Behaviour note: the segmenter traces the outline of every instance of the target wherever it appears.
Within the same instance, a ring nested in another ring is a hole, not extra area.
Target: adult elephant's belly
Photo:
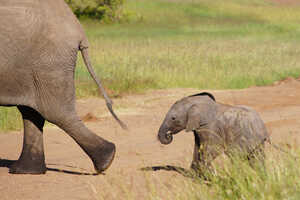
[[[32,78],[30,78],[31,74],[27,71],[24,69],[17,69],[13,66],[9,67],[10,66],[2,66],[0,63],[0,104],[1,106],[22,105],[26,105],[31,106],[31,102],[28,100],[32,99],[32,86],[33,88]]]

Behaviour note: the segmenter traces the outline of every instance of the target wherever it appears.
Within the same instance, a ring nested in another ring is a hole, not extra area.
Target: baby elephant
[[[242,153],[238,155],[245,155],[249,161],[251,166],[256,162],[264,164],[264,142],[269,139],[265,125],[257,112],[250,108],[245,106],[235,106],[227,105],[215,102],[215,99],[212,94],[204,92],[183,98],[175,103],[168,112],[159,130],[158,137],[159,141],[163,144],[167,144],[172,143],[173,135],[184,129],[188,132],[193,131],[195,140],[193,159],[191,167],[201,173],[208,169],[212,161],[223,152],[230,157],[233,152]]]

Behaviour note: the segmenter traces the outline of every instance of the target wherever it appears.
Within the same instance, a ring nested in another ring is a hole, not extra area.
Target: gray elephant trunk
[[[171,143],[173,139],[173,137],[171,133],[169,133],[168,128],[166,126],[162,125],[159,130],[158,137],[158,138],[161,143],[166,145]]]

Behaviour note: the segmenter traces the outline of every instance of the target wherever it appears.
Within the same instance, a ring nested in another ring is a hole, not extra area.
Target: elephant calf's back
[[[248,107],[244,106],[236,106],[238,107],[233,107],[225,111],[219,118],[220,122],[224,128],[226,133],[226,139],[228,143],[235,144],[242,148],[246,148],[246,150],[251,151],[259,145],[263,143],[268,137],[267,130],[263,122],[258,113],[254,110]]]

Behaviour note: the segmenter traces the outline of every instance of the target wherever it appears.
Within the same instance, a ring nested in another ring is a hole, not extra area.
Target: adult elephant
[[[24,137],[22,153],[19,158],[10,168],[10,173],[25,174],[42,174],[46,172],[43,142],[43,128],[45,120],[57,125],[72,137],[88,155],[91,159],[97,172],[102,172],[110,166],[115,154],[115,145],[91,132],[81,121],[75,111],[75,97],[74,74],[78,51],[81,51],[83,58],[89,72],[99,87],[105,99],[109,110],[121,126],[125,126],[114,113],[111,106],[112,102],[103,89],[92,68],[88,54],[88,41],[79,22],[63,0],[0,0],[0,106],[17,106],[22,115],[24,124]]]

